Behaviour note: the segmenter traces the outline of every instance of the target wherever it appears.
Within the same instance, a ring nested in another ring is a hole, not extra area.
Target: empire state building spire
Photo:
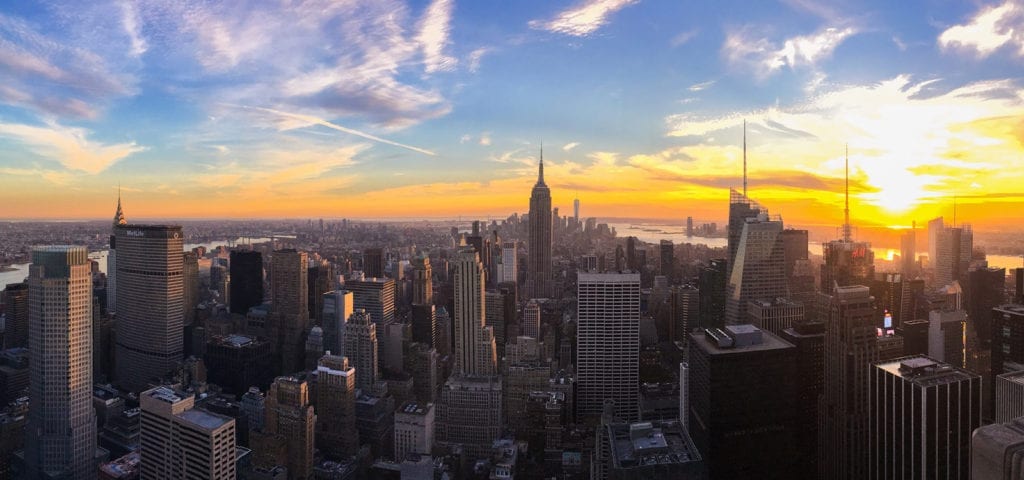
[[[545,185],[544,178],[543,152],[543,146],[541,143],[540,151],[539,172],[537,184],[540,185]]]

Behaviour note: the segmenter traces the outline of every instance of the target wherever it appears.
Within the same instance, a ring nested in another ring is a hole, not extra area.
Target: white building
[[[144,392],[140,396],[140,405],[142,410],[141,435],[142,478],[189,478],[219,480],[236,479],[235,419],[194,408],[194,396],[176,391],[168,387],[158,387]]]
[[[639,421],[639,385],[640,274],[603,274],[581,273],[578,277],[577,415],[595,417],[602,414],[603,403],[606,398],[615,402],[615,416],[627,421]]]
[[[406,459],[408,454],[416,454],[430,456],[433,447],[435,427],[435,411],[433,403],[421,404],[410,401],[402,405],[395,413],[394,441],[395,459],[400,462]]]

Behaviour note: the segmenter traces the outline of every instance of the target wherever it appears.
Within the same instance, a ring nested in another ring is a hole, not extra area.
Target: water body
[[[685,226],[661,224],[644,224],[610,223],[608,227],[615,228],[619,237],[633,236],[644,242],[656,244],[663,240],[670,240],[676,245],[685,243],[700,244],[712,247],[727,247],[727,238],[721,237],[687,237],[685,233]],[[1024,267],[1024,260],[1021,256],[1007,255],[987,255],[986,258],[990,267],[1010,269]],[[899,247],[873,246],[875,258],[879,260],[891,260],[894,255],[899,255]],[[809,242],[809,252],[813,255],[822,255],[822,245],[817,242]]]
[[[28,275],[29,263],[22,263],[10,265],[13,270],[0,272],[0,288],[3,288],[7,284],[23,282]],[[97,261],[101,272],[106,273],[107,269],[107,260],[108,250],[104,250],[94,251],[89,253],[89,258]],[[226,240],[221,240],[207,243],[192,243],[184,245],[184,251],[188,251],[198,247],[204,247],[208,250],[211,250],[217,246],[229,244],[230,242]],[[270,241],[270,238],[244,238],[245,243],[262,243]],[[243,238],[236,238],[233,243],[238,244],[243,242]]]

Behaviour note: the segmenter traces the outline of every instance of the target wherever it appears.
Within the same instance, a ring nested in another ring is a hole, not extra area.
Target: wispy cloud
[[[562,150],[567,152],[572,150],[580,145],[580,143],[578,142],[572,142],[565,144],[562,148]]]
[[[750,26],[729,31],[722,47],[722,54],[730,64],[751,70],[761,76],[768,76],[784,67],[792,69],[800,67],[812,67],[822,60],[828,58],[839,45],[848,38],[857,33],[857,29],[850,27],[828,27],[811,34],[789,38],[778,44],[759,34]]]
[[[528,23],[531,28],[572,36],[583,37],[590,35],[608,23],[608,19],[611,15],[627,6],[638,2],[638,0],[585,0],[568,9],[557,14],[550,20],[533,20]]]
[[[138,58],[148,50],[148,44],[142,34],[142,29],[141,20],[137,10],[133,2],[126,0],[121,2],[120,6],[122,11],[122,22],[124,30],[130,41],[131,48],[129,54]]]
[[[385,139],[371,134],[339,125],[321,118],[309,115],[288,112],[261,107],[229,105],[235,107],[273,114],[289,120],[298,121],[300,126],[313,125],[320,125],[334,130],[368,139],[380,143],[395,146],[432,156],[436,156],[436,153],[428,150]],[[287,128],[294,128],[295,124],[290,124]]]
[[[681,46],[687,43],[691,40],[696,37],[699,32],[696,28],[678,33],[670,40],[670,47],[675,48]]]
[[[688,90],[692,92],[698,92],[706,89],[715,84],[715,80],[706,81],[689,86]]]
[[[419,24],[419,32],[417,39],[423,51],[425,67],[425,73],[429,74],[439,71],[445,71],[453,69],[457,63],[457,59],[445,54],[444,50],[449,42],[449,33],[452,11],[454,6],[452,0],[434,0],[428,7]]]
[[[144,151],[146,147],[140,146],[133,142],[112,144],[107,144],[87,139],[90,133],[82,128],[67,127],[52,123],[45,126],[34,126],[10,123],[0,123],[0,136],[6,137],[26,145],[38,154],[58,162],[66,168],[92,174],[100,173],[115,163],[134,153]]]
[[[490,52],[490,49],[486,47],[483,47],[472,50],[467,57],[468,69],[472,74],[478,72],[481,65],[482,60],[485,55]]]
[[[974,52],[979,58],[985,58],[1006,45],[1011,45],[1017,48],[1017,56],[1024,56],[1024,4],[1016,0],[1007,0],[1003,5],[982,7],[967,23],[953,26],[942,32],[938,38],[938,45],[946,50],[961,49]]]

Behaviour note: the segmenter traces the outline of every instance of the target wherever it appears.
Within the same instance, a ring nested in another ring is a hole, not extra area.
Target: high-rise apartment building
[[[603,413],[603,404],[606,399],[614,401],[615,416],[627,421],[639,421],[639,341],[640,319],[640,274],[605,274],[579,273],[578,278],[577,382],[577,416],[597,417]]]
[[[538,179],[532,190],[530,201],[528,224],[529,236],[528,249],[527,290],[526,294],[528,298],[545,298],[551,296],[552,264],[552,226],[551,195],[549,187],[544,183],[543,166],[543,151],[541,151],[538,174]]]
[[[970,445],[972,432],[981,425],[981,377],[946,363],[938,362],[922,355],[875,363],[871,369],[868,383],[869,393],[869,429],[870,449],[869,478],[878,480],[899,479],[931,479],[970,480]]]
[[[377,324],[373,323],[368,313],[362,309],[354,311],[346,325],[344,337],[344,354],[349,360],[357,372],[356,381],[356,387],[367,392],[372,392],[379,377],[379,364],[378,353]]]
[[[146,388],[150,381],[171,372],[182,359],[184,343],[184,310],[183,239],[181,226],[151,225],[126,225],[115,227],[117,251],[116,269],[116,309],[117,314],[115,355],[116,381],[125,389],[137,392]]]
[[[139,397],[142,413],[141,446],[141,478],[167,478],[228,480],[236,478],[236,451],[235,436],[236,424],[233,418],[195,408],[194,395],[176,391],[169,387],[158,387],[144,392]]]
[[[96,478],[96,420],[92,402],[93,373],[92,368],[92,281],[86,248],[79,246],[52,246],[33,249],[28,279],[28,300],[29,388],[30,398],[26,436],[25,461],[30,478]]]
[[[359,448],[359,441],[355,415],[356,383],[356,371],[349,363],[348,358],[332,354],[328,354],[320,358],[316,369],[317,377],[316,393],[317,397],[316,407],[317,423],[316,446],[326,457],[334,459],[346,459],[356,455]]]
[[[257,251],[233,250],[230,254],[229,264],[231,281],[230,288],[230,309],[231,313],[246,314],[251,307],[259,305],[263,302],[264,298],[263,265],[262,254]]]
[[[276,352],[280,359],[280,371],[288,374],[304,369],[305,335],[309,328],[308,305],[308,258],[306,253],[290,249],[274,251],[271,257],[271,311],[272,331],[270,336],[276,347]]]
[[[496,369],[496,347],[492,328],[485,326],[486,297],[484,290],[485,277],[483,264],[479,260],[478,254],[471,250],[467,249],[459,252],[452,265],[454,273],[454,301],[455,313],[453,321],[455,340],[454,346],[456,371],[466,374],[493,375]]]
[[[689,422],[698,449],[705,454],[711,478],[793,478],[800,454],[796,450],[798,419],[803,410],[797,401],[797,368],[794,347],[771,333],[750,325],[730,325],[722,329],[709,329],[693,334],[690,339],[688,398],[691,418]],[[756,404],[756,412],[751,411],[751,404]]]
[[[788,297],[788,286],[785,274],[785,253],[782,239],[783,223],[781,219],[771,219],[766,212],[756,217],[746,219],[738,242],[734,261],[730,266],[731,272],[726,293],[725,325],[750,323],[747,312],[749,302],[753,300]]]

